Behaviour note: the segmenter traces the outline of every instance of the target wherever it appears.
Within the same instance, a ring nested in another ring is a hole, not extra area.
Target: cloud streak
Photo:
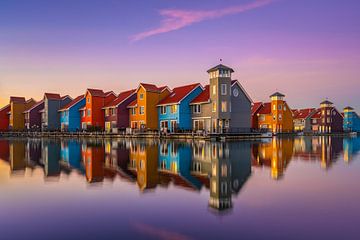
[[[275,0],[255,0],[255,1],[244,5],[234,6],[218,10],[202,10],[198,11],[188,10],[184,10],[168,9],[160,10],[159,13],[163,18],[159,27],[142,32],[134,35],[130,37],[130,41],[138,41],[152,36],[169,32],[177,30],[199,22],[222,17],[228,15],[232,15],[237,14],[261,7],[270,4]]]

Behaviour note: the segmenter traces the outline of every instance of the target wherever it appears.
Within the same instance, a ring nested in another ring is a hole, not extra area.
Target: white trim
[[[199,119],[211,119],[211,117],[193,117],[192,119],[194,120]]]
[[[202,104],[206,104],[211,102],[210,99],[209,100],[201,102],[194,103],[190,103],[189,105],[193,105]]]

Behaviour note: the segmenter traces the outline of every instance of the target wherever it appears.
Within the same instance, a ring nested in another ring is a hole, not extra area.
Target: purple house
[[[44,108],[44,101],[42,100],[24,112],[25,116],[25,129],[30,130],[40,130],[41,128],[41,112]]]
[[[129,111],[127,107],[130,103],[136,99],[137,95],[135,90],[129,90],[120,93],[117,98],[116,98],[111,102],[104,107],[105,113],[105,130],[108,132],[112,132],[117,133],[119,129],[124,129],[128,127],[129,127]]]

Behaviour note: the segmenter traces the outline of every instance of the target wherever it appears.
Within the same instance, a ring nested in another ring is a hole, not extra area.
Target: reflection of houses
[[[343,125],[344,131],[349,132],[360,132],[360,118],[358,114],[356,113],[352,107],[345,107],[344,110],[344,116]]]
[[[160,174],[170,178],[175,185],[185,188],[193,190],[200,190],[202,184],[200,181],[190,174],[191,164],[191,147],[187,145],[181,143],[171,142],[162,142],[159,147],[159,161],[158,165]]]
[[[316,113],[316,109],[314,108],[308,108],[306,109],[298,109],[292,110],[293,116],[294,127],[294,131],[299,132],[311,132],[312,130],[312,126],[311,122],[312,116]]]
[[[98,143],[94,142],[96,143],[83,143],[82,148],[82,158],[84,163],[86,175],[86,178],[89,183],[100,182],[104,181],[104,154],[105,154],[104,150],[104,146],[102,143]]]
[[[9,161],[9,141],[4,139],[1,139],[0,142],[0,159],[5,161]]]
[[[36,167],[37,165],[41,165],[40,161],[42,153],[42,140],[40,139],[30,139],[32,140],[28,140],[26,144],[26,161],[28,166],[32,168]]]
[[[42,100],[34,105],[30,108],[28,110],[24,111],[25,117],[25,129],[29,130],[33,129],[36,130],[40,130],[41,128],[41,113],[40,111],[44,109],[44,101]]]
[[[61,149],[59,141],[55,140],[44,139],[42,142],[42,156],[41,161],[44,166],[44,172],[46,177],[60,176],[60,162],[59,164],[60,156],[60,149]]]
[[[135,175],[137,176],[137,183],[141,191],[144,191],[148,189],[154,189],[160,181],[158,170],[158,146],[154,144],[150,143],[142,142],[132,142],[130,149],[130,161],[128,169]]]
[[[271,168],[271,177],[276,180],[281,178],[283,176],[284,172],[292,158],[294,141],[290,138],[273,138],[270,143],[257,143],[252,145],[252,165],[258,167],[265,166]]]
[[[352,161],[353,157],[359,153],[360,149],[360,138],[344,138],[343,141],[343,147],[344,157],[344,161],[348,163],[351,161]]]
[[[271,102],[264,103],[260,102],[258,103],[254,103],[252,107],[252,124],[254,129],[267,130],[275,133],[280,132],[280,133],[285,132],[293,132],[293,119],[292,112],[284,98],[286,96],[278,92],[276,92],[270,96]]]
[[[81,160],[81,146],[79,141],[74,139],[69,139],[71,140],[61,141],[61,155],[60,153],[61,164],[63,164],[73,169],[77,170],[81,173],[85,173],[83,164]]]
[[[231,79],[231,75],[234,71],[233,69],[221,64],[208,70],[210,80],[210,84],[205,86],[204,91],[197,96],[190,104],[192,105],[192,125],[194,131],[202,130],[214,133],[219,133],[231,131],[234,132],[248,132],[250,129],[250,112],[252,100],[241,85],[239,81]]]
[[[5,106],[0,109],[0,131],[5,131],[9,129],[9,113],[11,108],[9,103],[8,105]]]
[[[11,141],[9,147],[10,157],[9,155],[10,161],[10,165],[11,171],[14,171],[25,170],[26,166],[25,157],[25,142],[20,140],[13,140],[15,141]]]

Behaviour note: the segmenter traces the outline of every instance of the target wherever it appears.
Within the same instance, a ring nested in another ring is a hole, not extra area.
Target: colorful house
[[[72,101],[73,99],[69,96],[68,95],[61,97],[60,94],[50,93],[45,93],[43,98],[44,104],[44,108],[42,112],[42,130],[45,131],[51,131],[60,130],[60,117],[59,110],[66,105]]]
[[[204,91],[195,98],[190,104],[192,107],[192,125],[194,131],[204,131],[213,133],[234,132],[250,132],[250,120],[251,106],[252,100],[241,85],[238,80],[231,80],[231,75],[234,71],[233,69],[221,64],[208,70],[210,80],[210,84],[205,86]]]
[[[263,130],[270,131],[274,133],[278,133],[293,132],[293,114],[290,108],[284,98],[286,96],[278,92],[276,92],[270,96],[271,102],[262,103],[262,102],[255,103],[252,107],[252,111],[251,120],[253,127],[253,129],[258,130]]]
[[[143,130],[148,129],[153,130],[157,130],[159,126],[158,119],[158,113],[157,106],[160,101],[167,97],[171,93],[170,89],[166,86],[162,87],[157,87],[156,85],[150,84],[141,83],[138,87],[136,91],[137,98],[132,102],[128,105],[129,111],[130,118],[129,116],[130,125],[132,129],[141,129]]]
[[[159,129],[166,129],[171,132],[175,132],[178,130],[191,130],[192,128],[191,111],[190,102],[202,92],[203,90],[202,86],[198,83],[194,84],[173,88],[172,93],[158,103]]]
[[[86,102],[84,107],[80,109],[81,113],[81,129],[86,130],[90,128],[96,128],[100,130],[104,130],[105,124],[105,120],[103,107],[111,102],[117,97],[114,92],[110,91],[111,92],[104,92],[103,90],[95,89],[87,89],[85,96]]]
[[[292,110],[293,116],[294,127],[294,131],[299,132],[310,132],[312,131],[312,127],[311,120],[312,116],[316,113],[316,109],[314,108],[308,108],[306,109],[300,109]]]
[[[360,132],[360,118],[358,114],[356,113],[352,107],[345,107],[344,110],[344,118],[343,125],[344,131],[349,132]]]
[[[341,113],[334,107],[333,103],[327,100],[321,102],[320,107],[315,114],[312,120],[312,124],[313,132],[320,133],[330,133],[343,132],[343,119],[344,119]]]
[[[131,90],[130,90],[122,92],[112,101],[106,105],[103,109],[104,109],[105,117],[105,131],[110,132],[117,133],[119,129],[124,129],[130,126],[129,121],[129,111],[127,107],[129,104],[135,100],[137,95],[136,94],[135,89]]]
[[[59,110],[60,114],[60,121],[61,131],[65,131],[74,132],[79,131],[81,128],[81,116],[80,109],[84,107],[85,105],[85,99],[84,95],[80,95],[73,100],[69,103]]]
[[[9,129],[14,130],[24,130],[25,126],[25,118],[24,111],[25,111],[30,108],[37,103],[34,101],[36,100],[30,99],[26,101],[24,97],[10,97],[10,106],[11,106],[9,118]]]
[[[8,112],[9,113],[11,109],[10,104],[7,105],[0,109],[0,131],[7,131],[9,128],[9,116]]]
[[[89,144],[83,143],[82,150],[82,154],[83,164],[85,167],[85,173],[86,179],[88,183],[102,182],[103,181],[105,177],[104,168],[104,159],[105,155],[104,146],[103,144]]]
[[[28,110],[24,111],[25,117],[25,129],[30,130],[40,130],[41,128],[41,112],[44,108],[44,101],[42,100],[34,105],[30,108]]]

